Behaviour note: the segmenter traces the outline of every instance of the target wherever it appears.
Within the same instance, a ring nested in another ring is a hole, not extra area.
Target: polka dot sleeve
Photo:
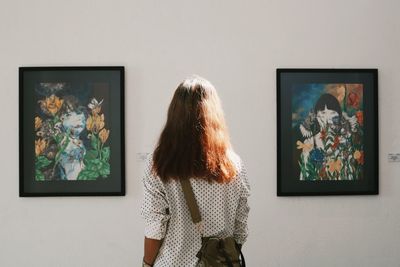
[[[242,162],[240,162],[240,172],[239,174],[241,183],[240,184],[241,188],[240,191],[240,195],[237,209],[236,214],[234,230],[234,237],[237,243],[244,244],[247,238],[248,234],[247,220],[250,209],[248,202],[248,198],[250,195],[250,186],[247,178],[247,174],[246,169]]]
[[[145,236],[148,238],[160,240],[164,238],[166,232],[168,220],[169,220],[170,216],[168,213],[169,207],[166,195],[164,186],[161,180],[157,177],[152,174],[151,167],[151,158],[150,156],[145,169],[145,174],[142,180],[143,183],[144,197],[141,210],[141,214],[145,221]]]

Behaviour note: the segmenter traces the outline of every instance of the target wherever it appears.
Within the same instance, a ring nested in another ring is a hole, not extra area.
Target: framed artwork
[[[378,95],[377,69],[277,69],[277,196],[378,194]]]
[[[20,196],[90,196],[125,195],[124,88],[124,67],[111,66],[113,67],[19,67],[19,162]]]

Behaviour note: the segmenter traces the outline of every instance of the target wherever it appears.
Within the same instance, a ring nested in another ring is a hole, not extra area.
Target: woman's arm
[[[241,161],[241,169],[239,173],[239,176],[241,180],[241,188],[236,215],[234,230],[233,234],[236,242],[240,245],[243,245],[247,238],[248,234],[248,230],[247,221],[250,209],[248,201],[248,197],[250,196],[250,186],[248,181],[247,174],[245,167]]]
[[[145,236],[144,243],[144,257],[143,259],[144,263],[145,263],[151,266],[153,265],[155,260],[157,256],[162,243],[162,240],[151,239],[146,237]]]
[[[145,174],[143,178],[143,183],[144,197],[141,210],[141,214],[145,221],[144,256],[143,261],[149,265],[153,265],[156,259],[167,230],[167,226],[170,216],[169,211],[169,207],[164,186],[162,182],[158,177],[153,175],[151,165],[152,167],[152,159],[150,156],[145,170]]]

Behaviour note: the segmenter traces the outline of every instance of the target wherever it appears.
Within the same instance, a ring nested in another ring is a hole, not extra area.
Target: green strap
[[[192,187],[190,183],[189,179],[179,179],[181,184],[185,199],[191,215],[192,219],[192,221],[196,224],[200,222],[201,222],[201,217],[200,213],[199,208],[196,201]]]

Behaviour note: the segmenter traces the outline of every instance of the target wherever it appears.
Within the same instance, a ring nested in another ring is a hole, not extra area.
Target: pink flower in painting
[[[323,165],[321,169],[319,171],[319,175],[322,179],[326,178],[326,174],[325,165]]]
[[[326,138],[327,134],[325,129],[322,129],[321,132],[320,139],[324,141]]]
[[[339,146],[340,140],[338,136],[335,136],[334,143],[332,146],[333,149],[335,149]]]
[[[350,106],[356,108],[358,108],[360,100],[360,96],[357,94],[353,92],[350,92],[348,96],[347,103]]]

